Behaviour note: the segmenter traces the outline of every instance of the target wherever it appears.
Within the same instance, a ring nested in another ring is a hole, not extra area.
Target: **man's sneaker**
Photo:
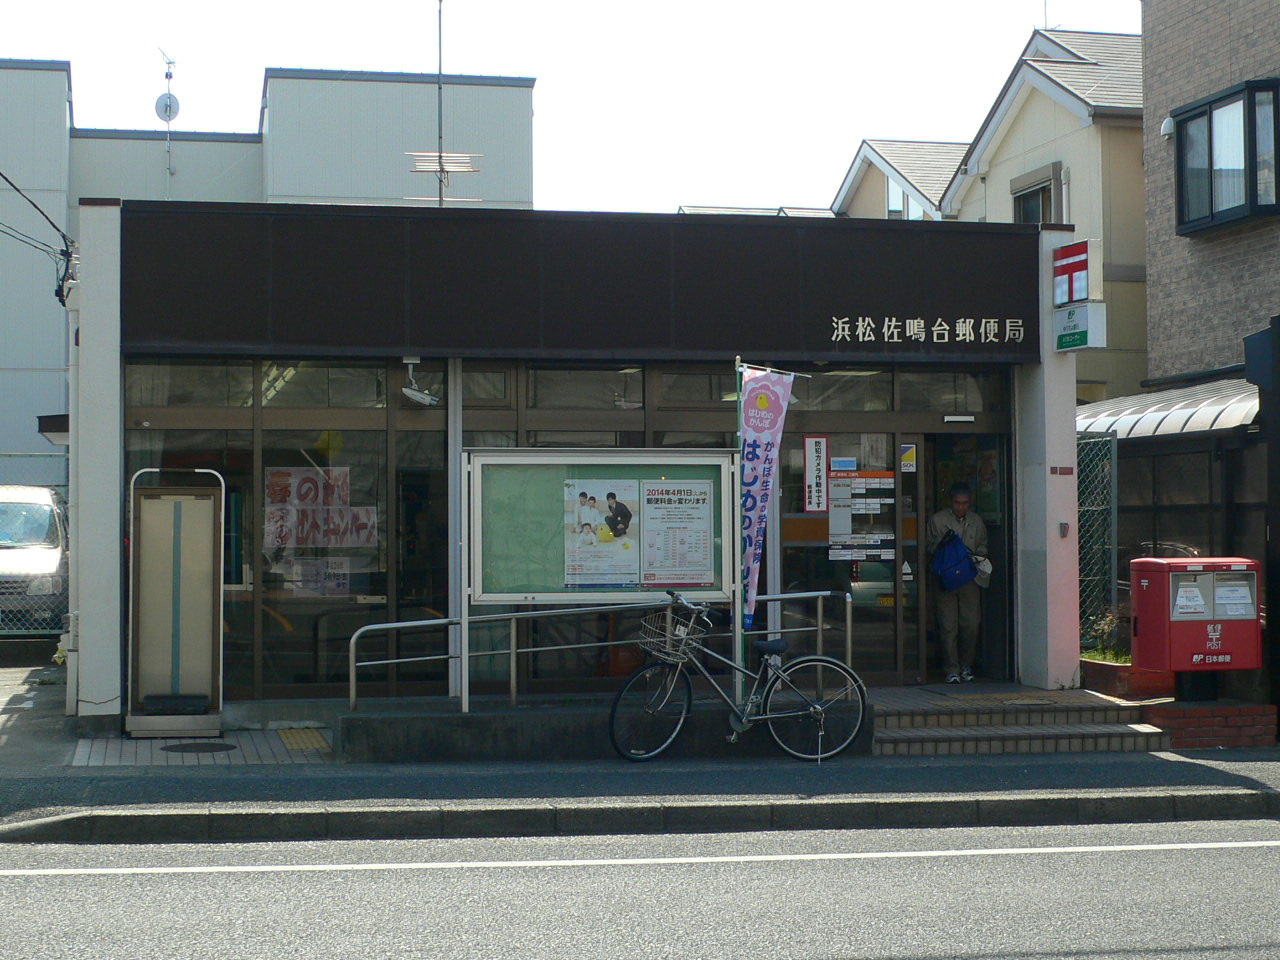
[[[969,668],[964,668],[960,675],[960,679],[965,682],[971,682],[974,680],[974,676]]]
[[[946,683],[951,684],[956,684],[960,683],[960,676],[955,673],[949,673],[946,678]]]

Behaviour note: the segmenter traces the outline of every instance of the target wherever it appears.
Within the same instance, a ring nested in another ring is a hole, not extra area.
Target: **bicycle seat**
[[[787,649],[787,642],[785,638],[774,639],[756,640],[752,641],[752,646],[755,651],[762,656],[781,654]]]

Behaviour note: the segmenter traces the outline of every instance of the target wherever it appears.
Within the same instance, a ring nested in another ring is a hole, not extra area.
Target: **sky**
[[[674,212],[682,205],[828,207],[862,139],[970,141],[1035,27],[1139,33],[1142,0],[895,0],[647,0],[443,0],[443,73],[534,77],[534,206],[540,209]],[[174,130],[257,132],[263,75],[267,67],[436,73],[438,0],[363,0],[350,6],[291,0],[222,0],[216,3],[62,0],[55,15],[39,3],[10,4],[0,42],[0,58],[70,61],[76,127],[162,130],[154,102],[166,90],[164,52],[176,62],[172,87],[182,106]]]

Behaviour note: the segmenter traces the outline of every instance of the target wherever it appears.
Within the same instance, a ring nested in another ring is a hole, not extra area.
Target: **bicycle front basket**
[[[692,642],[706,633],[706,627],[696,613],[689,611],[671,611],[669,619],[666,609],[646,615],[642,621],[639,642],[642,647],[661,660],[676,663],[686,660],[690,654]]]

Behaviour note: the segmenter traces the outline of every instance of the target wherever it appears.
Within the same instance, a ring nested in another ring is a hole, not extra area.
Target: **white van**
[[[0,485],[0,635],[58,634],[62,631],[63,617],[68,607],[67,558],[67,524],[62,500],[57,492],[47,487],[11,485]]]

